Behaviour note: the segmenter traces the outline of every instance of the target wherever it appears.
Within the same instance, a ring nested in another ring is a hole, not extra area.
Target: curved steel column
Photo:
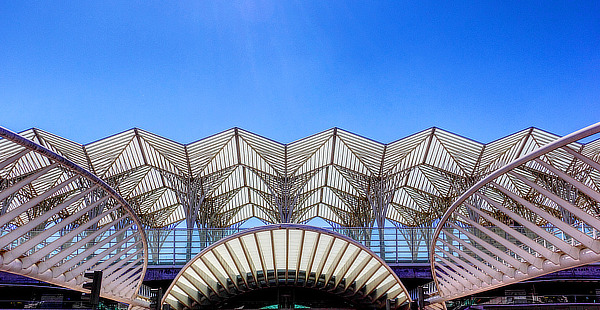
[[[0,126],[0,163],[0,270],[22,275],[49,283],[83,292],[84,272],[94,270],[103,270],[101,297],[138,306],[147,306],[147,302],[136,299],[145,274],[147,261],[147,242],[141,223],[127,202],[116,192],[99,178],[60,155]]]

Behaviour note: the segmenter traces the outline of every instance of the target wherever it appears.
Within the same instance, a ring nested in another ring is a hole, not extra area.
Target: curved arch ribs
[[[326,291],[359,304],[373,305],[385,309],[386,299],[397,299],[398,306],[411,301],[406,290],[394,272],[377,256],[359,243],[347,237],[329,231],[308,226],[291,224],[280,224],[250,229],[224,239],[210,246],[195,257],[182,269],[166,292],[162,302],[170,304],[174,309],[199,308],[213,309],[231,297],[251,291],[265,288],[281,286],[294,286]]]
[[[137,299],[137,294],[145,273],[147,261],[147,248],[146,239],[139,221],[127,203],[118,194],[102,181],[84,169],[53,152],[0,126],[0,151],[0,250],[0,270],[25,276],[75,290],[85,292],[82,286],[85,281],[84,272],[94,270],[103,270],[101,297],[138,306],[147,306],[147,302]]]
[[[519,158],[494,172],[470,188],[451,206],[442,219],[435,233],[430,252],[433,277],[437,285],[438,294],[430,299],[431,303],[441,302],[481,292],[580,265],[600,261],[600,218],[600,160],[597,150],[599,139],[583,146],[574,142],[600,133],[600,122],[551,143]]]

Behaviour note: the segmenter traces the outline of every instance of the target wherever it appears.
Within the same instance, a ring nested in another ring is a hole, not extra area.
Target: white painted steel
[[[204,250],[196,256],[182,269],[166,292],[163,302],[178,310],[197,307],[211,309],[233,296],[259,289],[280,286],[295,286],[327,291],[348,299],[358,304],[365,304],[385,308],[385,299],[398,299],[398,306],[410,301],[407,291],[397,276],[382,259],[359,243],[347,237],[327,230],[304,225],[288,224],[281,224],[249,229],[223,239]]]
[[[234,128],[188,144],[182,144],[143,130],[135,128],[85,145],[78,144],[39,129],[25,130],[22,135],[61,154],[103,179],[129,201],[145,225],[155,228],[170,227],[186,220],[187,228],[234,228],[253,216],[269,223],[305,223],[318,216],[340,227],[367,227],[382,226],[387,219],[399,227],[433,226],[455,199],[479,179],[516,158],[559,137],[535,128],[529,128],[484,145],[438,128],[431,128],[390,143],[382,143],[336,128],[324,131],[288,144],[283,144],[238,128]],[[365,232],[353,237],[365,238]]]
[[[145,274],[147,261],[147,242],[141,223],[127,202],[104,182],[83,168],[50,150],[0,126],[0,153],[3,160],[0,164],[0,270],[25,276],[64,287],[83,292],[84,272],[95,270],[103,270],[102,288],[100,295],[105,298],[147,308],[148,303],[139,299],[137,294]]]
[[[442,302],[522,281],[564,269],[600,261],[600,221],[598,217],[600,210],[600,157],[598,153],[600,139],[583,145],[575,142],[600,133],[600,122],[550,143],[519,158],[493,172],[465,192],[445,213],[437,227],[431,247],[431,266],[438,293],[429,300],[436,308]]]

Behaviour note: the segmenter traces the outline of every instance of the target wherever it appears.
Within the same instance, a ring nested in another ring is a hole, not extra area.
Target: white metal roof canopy
[[[358,305],[371,305],[381,308],[385,307],[385,299],[397,299],[397,306],[410,301],[407,291],[397,276],[382,259],[359,243],[345,236],[315,227],[293,224],[279,224],[250,229],[221,240],[201,252],[182,269],[166,292],[162,302],[167,303],[176,309],[214,308],[232,297],[252,291],[282,286],[307,288],[332,293]]]
[[[253,217],[272,223],[305,223],[316,217],[341,226],[371,226],[386,219],[398,225],[419,226],[437,222],[455,199],[478,180],[507,163],[559,137],[532,127],[484,145],[438,128],[431,128],[388,144],[377,142],[340,129],[334,128],[288,144],[282,144],[238,128],[234,128],[189,144],[182,144],[136,128],[88,144],[82,145],[38,129],[25,130],[21,135],[76,163],[102,179],[129,202],[145,226],[158,228],[172,226],[186,220],[189,227],[234,227]],[[592,158],[600,152],[593,142],[581,145],[581,151]],[[0,148],[0,161],[7,158],[5,150]],[[358,212],[352,211],[358,200],[362,204]]]

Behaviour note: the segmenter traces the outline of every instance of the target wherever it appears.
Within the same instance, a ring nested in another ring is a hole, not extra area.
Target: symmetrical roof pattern
[[[186,220],[189,227],[229,227],[241,224],[249,218],[256,217],[268,223],[304,223],[315,217],[320,217],[335,225],[350,227],[370,227],[376,223],[382,226],[386,219],[398,225],[414,226],[435,224],[454,200],[464,191],[484,176],[514,159],[554,140],[558,137],[535,128],[530,128],[487,144],[479,143],[438,128],[431,128],[388,144],[381,143],[335,128],[314,135],[288,144],[282,144],[238,128],[234,128],[189,144],[181,144],[140,129],[132,129],[83,146],[39,129],[24,130],[21,135],[52,150],[94,173],[118,191],[133,207],[148,227],[162,227],[176,224]],[[585,152],[590,148],[582,146]]]

